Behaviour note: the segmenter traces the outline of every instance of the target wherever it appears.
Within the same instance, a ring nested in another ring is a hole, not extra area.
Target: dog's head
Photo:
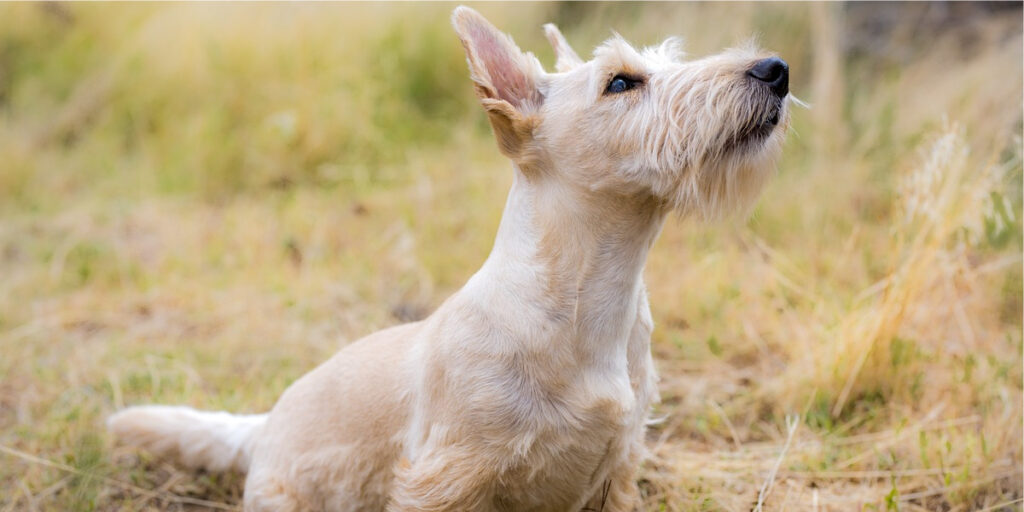
[[[669,39],[659,46],[638,51],[620,37],[611,38],[595,50],[593,60],[582,61],[553,24],[544,27],[557,55],[556,73],[547,73],[533,54],[521,52],[514,42],[471,8],[458,7],[452,15],[453,24],[465,48],[476,92],[491,121],[499,146],[529,180],[557,180],[586,194],[646,194],[685,215],[712,218],[747,208],[774,170],[788,124],[788,67],[783,60],[751,48],[729,50],[718,55],[691,61],[683,60],[676,39]]]

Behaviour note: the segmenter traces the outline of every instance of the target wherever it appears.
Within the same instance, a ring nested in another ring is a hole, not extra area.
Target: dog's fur
[[[292,385],[269,414],[248,416],[201,412],[181,407],[147,406],[126,409],[110,417],[109,428],[122,440],[198,468],[247,471],[245,510],[527,511],[632,510],[637,494],[635,470],[644,453],[644,429],[650,404],[657,400],[656,377],[648,344],[652,326],[641,270],[668,212],[709,218],[746,208],[773,170],[788,121],[787,104],[745,73],[762,55],[753,49],[733,50],[702,60],[682,62],[675,40],[638,52],[618,36],[598,47],[591,62],[582,61],[552,24],[544,28],[557,53],[557,73],[545,73],[538,61],[471,9],[459,7],[451,19],[465,48],[476,92],[492,124],[501,152],[512,160],[515,178],[492,252],[480,271],[425,320],[380,331],[352,344]],[[637,88],[616,94],[605,90],[616,74],[640,80]]]

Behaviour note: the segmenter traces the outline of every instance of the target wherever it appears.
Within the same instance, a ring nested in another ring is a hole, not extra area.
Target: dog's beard
[[[676,190],[676,211],[685,216],[693,215],[706,220],[747,215],[775,168],[788,122],[785,101],[778,98],[761,98],[756,108],[751,108],[744,122],[732,130],[723,130],[717,145],[713,145],[705,155],[700,165],[690,168]]]
[[[785,114],[785,104],[783,99],[773,97],[771,98],[759,98],[745,122],[732,132],[724,134],[721,152],[722,157],[734,156],[738,153],[756,152],[762,148],[776,131],[784,129],[781,124]]]
[[[710,98],[701,97],[700,101],[689,100],[687,87],[678,86],[655,106],[657,114],[641,120],[661,119],[660,130],[647,130],[641,140],[639,156],[624,168],[623,173],[627,180],[644,185],[674,211],[684,217],[692,216],[708,220],[746,214],[773,171],[780,152],[788,121],[787,100],[779,98],[767,89],[751,88],[747,82],[738,82]],[[638,122],[634,129],[639,130],[645,125]]]

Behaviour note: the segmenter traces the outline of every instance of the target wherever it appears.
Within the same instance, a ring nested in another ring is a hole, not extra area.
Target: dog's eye
[[[606,93],[621,93],[632,89],[639,85],[640,81],[621,75],[615,75],[609,83],[606,89]]]

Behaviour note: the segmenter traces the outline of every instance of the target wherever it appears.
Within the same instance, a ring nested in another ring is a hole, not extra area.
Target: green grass
[[[113,445],[102,424],[106,415],[127,404],[173,403],[243,412],[266,411],[288,384],[352,340],[380,328],[424,315],[460,286],[486,257],[512,176],[473,97],[461,49],[447,22],[452,5],[162,5],[2,4],[0,19],[0,510],[181,510],[239,503],[239,475],[196,475]],[[924,14],[907,5],[889,32],[869,37],[865,8],[803,4],[487,4],[479,9],[549,66],[553,59],[539,26],[554,19],[584,56],[614,29],[641,45],[684,34],[690,55],[710,53],[753,36],[791,62],[794,93],[813,107],[797,110],[780,169],[748,222],[712,225],[670,220],[647,265],[663,402],[648,441],[653,455],[640,473],[646,511],[750,510],[790,434],[765,510],[859,510],[1019,510],[1022,492],[1021,11],[1002,12],[938,32],[928,32]],[[792,435],[786,429],[786,415],[800,418]]]

